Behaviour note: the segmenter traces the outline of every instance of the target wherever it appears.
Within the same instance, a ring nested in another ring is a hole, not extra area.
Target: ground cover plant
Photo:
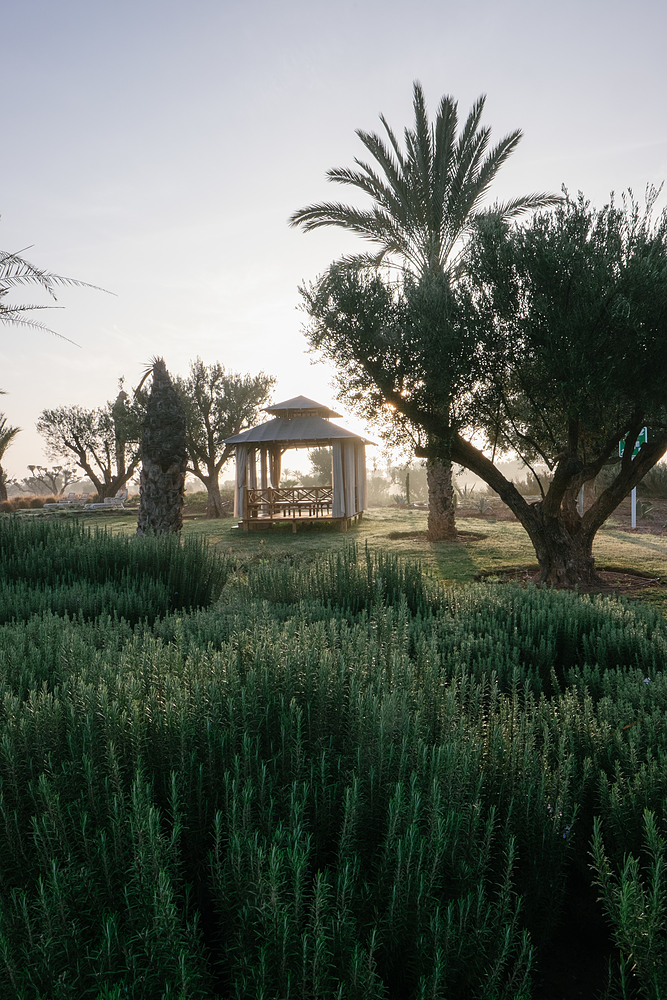
[[[220,997],[529,997],[577,885],[600,882],[599,920],[619,949],[618,983],[627,996],[658,996],[665,974],[660,857],[667,818],[667,686],[662,672],[667,650],[665,619],[651,606],[512,586],[447,587],[390,553],[351,546],[312,557],[226,555],[208,589],[196,589],[211,570],[211,551],[194,542],[94,533],[74,522],[5,519],[0,522],[0,567],[5,581],[23,581],[0,628],[0,996],[29,998]],[[122,617],[108,602],[76,613],[60,605],[59,587],[118,585],[150,574],[173,583],[178,571],[180,607]],[[651,955],[638,928],[646,911],[655,914]],[[35,606],[25,582],[54,603]]]
[[[373,550],[391,550],[403,558],[418,560],[426,571],[445,583],[467,584],[493,572],[500,578],[509,571],[530,568],[533,574],[537,568],[533,549],[524,531],[504,505],[492,502],[490,511],[483,513],[467,502],[461,506],[457,519],[459,534],[456,540],[432,543],[426,538],[427,514],[419,510],[380,507],[364,512],[363,519],[349,534],[327,528],[299,526],[297,533],[292,535],[290,524],[264,532],[243,532],[234,518],[208,522],[197,513],[184,522],[183,536],[204,539],[219,552],[246,560],[269,558],[315,559],[320,555],[344,550],[349,537]],[[623,530],[623,520],[616,516],[596,536],[594,552],[598,569],[606,571],[611,568],[628,573],[641,573],[655,582],[641,591],[641,600],[650,600],[667,610],[667,592],[661,581],[667,579],[667,535]],[[136,514],[115,512],[111,515],[87,516],[88,523],[102,525],[115,533],[135,533]],[[619,509],[629,526],[629,500]],[[638,522],[660,528],[662,521]],[[45,516],[37,512],[19,515],[28,518]],[[61,517],[79,517],[72,512]]]

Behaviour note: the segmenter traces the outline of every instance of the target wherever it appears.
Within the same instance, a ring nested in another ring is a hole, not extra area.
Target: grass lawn
[[[216,547],[245,557],[262,554],[297,553],[304,557],[343,547],[349,542],[392,550],[407,558],[420,560],[423,567],[444,582],[460,584],[471,582],[478,573],[537,564],[533,548],[524,530],[517,522],[462,516],[457,519],[458,530],[465,533],[458,541],[430,543],[423,538],[410,537],[413,533],[426,531],[427,514],[421,511],[403,511],[386,507],[367,510],[360,524],[344,533],[331,527],[302,526],[294,535],[288,523],[284,528],[253,532],[242,532],[233,518],[208,521],[203,517],[185,521],[183,535],[197,534],[205,536]],[[645,534],[635,534],[610,527],[599,531],[593,547],[598,567],[635,571],[667,579],[667,537]],[[136,531],[136,514],[128,516],[104,515],[87,518],[88,523],[109,526],[113,531],[132,532]],[[642,599],[661,602],[659,592],[642,591]]]

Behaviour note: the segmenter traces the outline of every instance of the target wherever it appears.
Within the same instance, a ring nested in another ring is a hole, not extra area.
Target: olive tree
[[[77,405],[65,405],[43,410],[36,425],[39,433],[44,437],[50,457],[73,459],[78,467],[82,469],[95,488],[100,498],[111,497],[133,477],[140,460],[141,423],[144,411],[144,402],[141,394],[130,399],[122,387],[115,401],[109,402],[103,407],[87,408]]]
[[[225,446],[225,440],[257,422],[261,406],[267,402],[276,379],[261,372],[255,376],[228,371],[219,362],[207,366],[198,358],[190,364],[189,376],[174,379],[186,416],[186,437],[188,457],[187,471],[197,477],[206,487],[208,493],[207,518],[223,517],[223,508],[219,485],[219,473],[234,452]]]

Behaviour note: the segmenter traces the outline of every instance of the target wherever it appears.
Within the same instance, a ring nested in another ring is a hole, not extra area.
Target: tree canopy
[[[27,467],[31,475],[25,478],[18,484],[23,491],[31,493],[35,495],[62,496],[68,488],[82,480],[75,468],[59,465],[50,468],[33,464]]]
[[[255,376],[228,371],[219,362],[206,366],[199,357],[191,362],[189,376],[174,380],[182,400],[186,416],[186,435],[189,460],[187,471],[201,480],[208,490],[208,517],[221,517],[223,512],[219,484],[219,473],[234,451],[225,447],[225,440],[257,422],[261,406],[267,403],[276,379],[261,372]]]
[[[48,451],[52,458],[65,457],[76,462],[93,484],[100,498],[112,496],[130,480],[136,471],[140,458],[141,424],[144,415],[145,399],[141,394],[130,399],[121,388],[118,398],[102,407],[89,409],[76,405],[61,406],[43,410],[37,423],[37,430],[45,439]]]
[[[667,355],[667,214],[652,218],[657,192],[650,190],[643,212],[632,197],[596,210],[581,196],[542,212],[520,226],[489,215],[480,223],[470,249],[468,277],[454,286],[417,287],[408,275],[391,282],[376,269],[333,266],[305,296],[311,345],[338,366],[340,391],[367,408],[389,407],[428,439],[417,453],[443,452],[484,479],[512,509],[534,542],[543,580],[569,586],[596,581],[591,545],[597,529],[667,449],[667,385],[663,377]],[[532,468],[543,463],[554,474],[541,502],[530,506],[494,465],[495,456],[514,451]],[[645,424],[650,436],[634,460],[628,447],[613,481],[581,518],[576,508],[577,493],[617,456],[619,439],[634,441]],[[441,311],[446,338],[440,341],[428,319],[430,309]]]
[[[404,129],[404,149],[384,117],[380,117],[389,144],[378,134],[359,129],[355,132],[376,164],[371,165],[355,157],[358,169],[334,168],[326,174],[330,181],[354,187],[370,196],[375,204],[368,210],[335,202],[313,204],[294,213],[289,223],[308,231],[332,225],[344,228],[372,242],[379,248],[375,254],[352,258],[358,263],[380,265],[393,257],[418,276],[448,272],[453,277],[461,261],[462,239],[473,230],[484,210],[482,203],[495,176],[519,143],[523,133],[518,129],[507,135],[493,148],[489,149],[491,129],[481,123],[486,98],[483,94],[474,103],[458,135],[458,103],[449,95],[442,96],[433,124],[429,122],[423,89],[417,80],[413,86],[414,127]],[[539,193],[518,197],[494,206],[493,212],[501,218],[511,218],[528,210],[553,202],[555,196]]]
[[[466,273],[466,250],[469,236],[489,209],[482,204],[495,177],[523,136],[518,128],[490,149],[490,128],[481,124],[486,97],[477,98],[458,134],[458,105],[450,95],[442,97],[433,123],[429,121],[422,85],[415,81],[413,88],[414,127],[405,129],[403,147],[383,116],[381,120],[387,138],[361,130],[356,133],[375,163],[355,159],[358,169],[338,168],[328,171],[329,180],[359,189],[374,200],[370,210],[332,202],[311,205],[293,214],[289,222],[308,231],[330,224],[347,229],[376,245],[376,253],[344,258],[345,264],[364,265],[398,264],[427,287],[420,294],[432,303],[420,313],[422,328],[427,322],[434,326],[429,335],[432,345],[448,341],[447,318],[436,302],[447,297],[448,285]],[[446,449],[437,456],[433,448],[427,466],[429,482],[429,512],[428,537],[433,540],[456,536],[451,465]],[[492,206],[495,218],[506,220],[559,199],[551,195],[531,194]],[[410,420],[403,415],[397,420],[380,422],[386,440],[410,433]],[[444,396],[439,405],[445,424],[449,420],[443,410]],[[441,429],[441,440],[446,443],[447,437]]]

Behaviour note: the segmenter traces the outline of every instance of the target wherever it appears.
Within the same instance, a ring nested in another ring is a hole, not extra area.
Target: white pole
[[[636,528],[636,487],[632,489],[631,496],[631,526],[633,529]]]
[[[584,487],[583,484],[578,495],[577,508],[580,517],[583,517],[584,509]]]

